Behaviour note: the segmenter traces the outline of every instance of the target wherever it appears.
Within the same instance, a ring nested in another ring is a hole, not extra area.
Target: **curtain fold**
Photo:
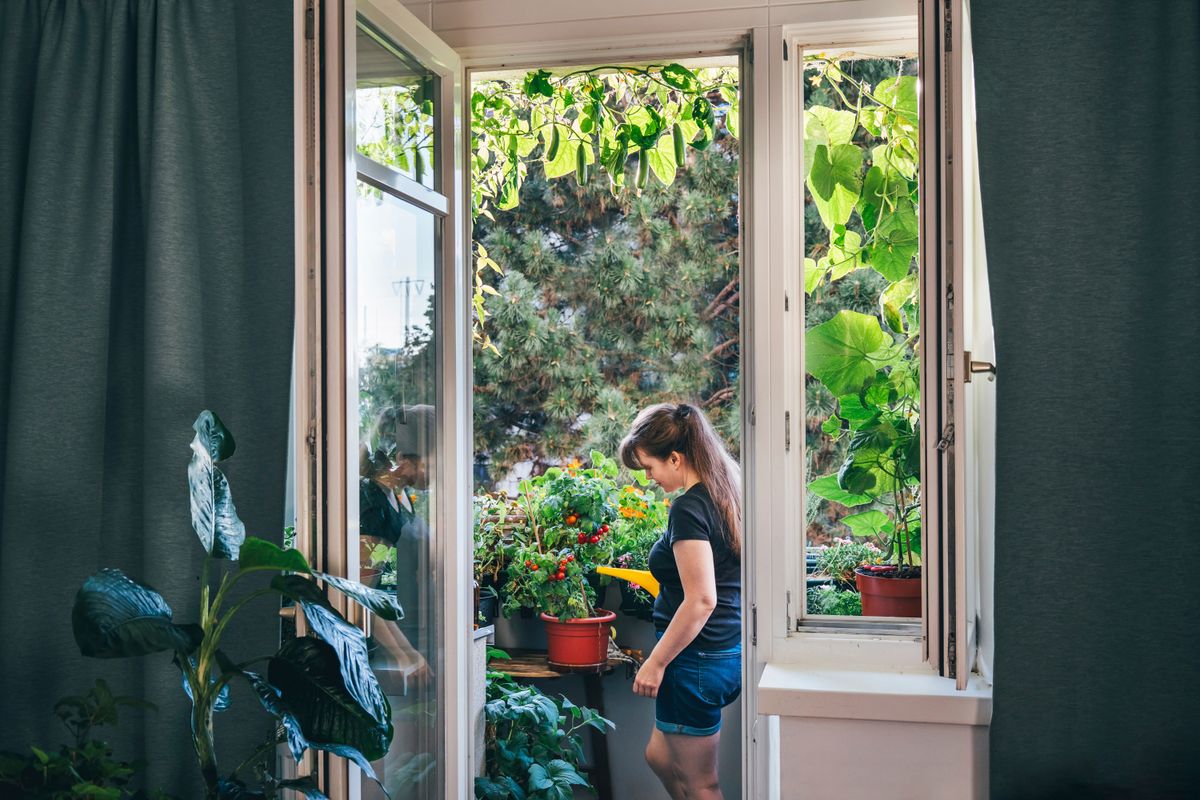
[[[1200,609],[1200,585],[1189,566],[1198,528],[1195,499],[1200,426],[1195,407],[1200,388],[1196,364],[1200,236],[1200,152],[1194,144],[1200,116],[1200,5],[1184,0],[1126,3],[1048,3],[1031,0],[975,0],[971,7],[982,198],[998,364],[997,399],[994,716],[991,731],[992,798],[1194,796],[1200,765],[1193,751],[1200,706],[1200,661],[1191,631]]]
[[[157,714],[130,714],[109,736],[120,757],[148,759],[148,785],[189,797],[201,790],[188,735],[187,702],[168,654],[115,662],[82,659],[72,640],[69,617],[74,594],[84,578],[102,566],[115,566],[161,591],[181,621],[196,619],[202,550],[190,526],[186,472],[192,421],[203,407],[216,411],[233,431],[239,447],[227,470],[237,507],[251,534],[278,541],[283,521],[293,320],[292,5],[288,0],[248,3],[232,0],[8,0],[0,5],[0,714],[0,748],[58,745],[62,730],[50,711],[55,698],[86,689],[97,676],[159,705]],[[217,722],[219,750],[245,756],[271,729],[253,697],[243,692]],[[279,634],[274,605],[268,600],[246,611],[228,648],[244,658],[273,652]]]

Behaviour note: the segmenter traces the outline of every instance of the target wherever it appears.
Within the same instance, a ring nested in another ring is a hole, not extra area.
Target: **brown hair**
[[[686,403],[660,403],[644,409],[636,416],[629,432],[619,446],[619,458],[629,469],[641,469],[642,465],[637,458],[637,450],[664,461],[673,452],[678,452],[687,460],[709,492],[726,527],[728,544],[735,555],[740,557],[742,533],[741,516],[741,485],[739,465],[729,454],[710,423],[699,408]]]

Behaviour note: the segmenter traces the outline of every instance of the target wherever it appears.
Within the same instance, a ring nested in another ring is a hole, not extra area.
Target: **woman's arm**
[[[666,666],[699,634],[716,606],[717,596],[712,548],[707,540],[682,540],[675,543],[672,548],[684,591],[684,599],[655,648],[639,669],[633,685],[633,693],[649,697],[656,697]]]

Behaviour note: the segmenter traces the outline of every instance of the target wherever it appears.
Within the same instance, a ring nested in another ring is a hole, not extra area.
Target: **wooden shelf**
[[[489,660],[488,669],[505,673],[517,679],[540,679],[557,678],[572,674],[596,675],[609,673],[626,663],[612,658],[605,664],[592,667],[567,668],[563,667],[553,667],[548,663],[546,650],[511,649],[506,651],[512,657],[508,659],[501,658]]]

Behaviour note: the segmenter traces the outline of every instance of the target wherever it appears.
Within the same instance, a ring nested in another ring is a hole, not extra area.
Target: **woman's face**
[[[657,458],[637,448],[635,452],[647,475],[658,484],[665,493],[671,493],[681,488],[685,485],[688,472],[685,459],[679,452],[673,451],[664,459]]]

